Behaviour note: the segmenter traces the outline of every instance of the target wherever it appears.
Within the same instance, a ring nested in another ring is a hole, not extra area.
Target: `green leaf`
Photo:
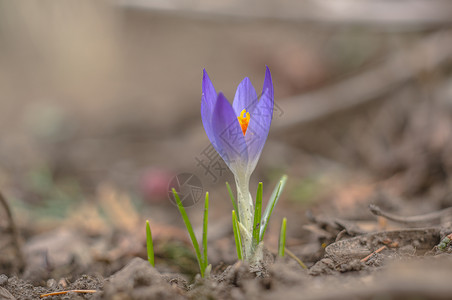
[[[280,257],[284,257],[285,253],[286,235],[286,227],[287,219],[285,218],[283,218],[281,226],[278,249],[278,254]]]
[[[287,175],[283,175],[285,176],[282,176],[279,183],[274,189],[268,203],[262,218],[260,229],[260,241],[262,241],[264,237],[268,224],[270,218],[274,208],[275,207],[284,188],[287,181]]]
[[[155,267],[154,256],[154,251],[153,244],[152,235],[149,222],[150,221],[146,220],[146,236],[147,252],[148,260],[150,264],[154,267]]]
[[[231,200],[232,202],[233,208],[237,213],[238,211],[237,203],[236,201],[231,188],[228,182],[226,182],[227,189]],[[240,221],[239,218],[238,214],[237,216],[237,220]]]
[[[208,264],[207,251],[207,238],[208,220],[209,200],[209,194],[210,193],[206,192],[205,203],[204,211],[203,224],[203,237],[202,241],[203,247],[203,266],[204,270],[206,269]]]
[[[263,183],[259,182],[258,188],[257,190],[255,208],[254,215],[253,230],[252,234],[253,242],[253,248],[254,248],[259,244],[260,240],[260,229],[261,221],[262,203],[263,187]]]
[[[177,192],[174,188],[172,188],[172,192],[176,200],[178,208],[185,224],[193,245],[197,258],[200,269],[201,276],[204,277],[204,265],[199,246],[191,224]]]
[[[234,237],[236,246],[237,254],[239,260],[242,260],[243,255],[242,254],[242,245],[241,238],[239,230],[239,223],[236,214],[235,210],[233,210],[232,213],[232,221]]]

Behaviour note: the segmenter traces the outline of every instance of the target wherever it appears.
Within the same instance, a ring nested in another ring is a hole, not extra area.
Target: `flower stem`
[[[240,226],[241,236],[244,248],[243,256],[245,260],[249,260],[253,254],[252,240],[253,224],[253,203],[251,195],[249,191],[249,178],[235,176],[235,178],[237,189],[237,195],[238,209],[239,219],[242,226]]]

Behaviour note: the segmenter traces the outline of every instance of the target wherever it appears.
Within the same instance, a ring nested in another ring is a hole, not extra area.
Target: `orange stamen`
[[[249,123],[250,119],[250,115],[248,111],[247,113],[245,108],[241,112],[240,116],[237,117],[240,125],[242,129],[243,135],[245,136]],[[246,112],[246,116],[244,116],[245,114]]]

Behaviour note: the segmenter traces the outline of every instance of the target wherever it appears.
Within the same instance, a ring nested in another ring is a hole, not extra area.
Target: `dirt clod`
[[[113,299],[117,300],[124,299],[183,299],[176,288],[172,287],[158,271],[149,264],[149,262],[140,258],[134,258],[129,264],[106,280],[103,295],[97,299]]]

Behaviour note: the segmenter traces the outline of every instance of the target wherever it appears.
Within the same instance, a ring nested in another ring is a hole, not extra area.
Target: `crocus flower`
[[[209,139],[216,150],[234,174],[237,187],[237,195],[239,214],[242,232],[242,240],[245,246],[245,252],[251,255],[252,249],[245,245],[251,245],[250,233],[252,232],[253,202],[249,190],[249,179],[256,166],[266,141],[272,120],[274,101],[273,83],[267,66],[262,92],[259,98],[250,80],[246,77],[238,86],[232,105],[221,92],[217,93],[206,71],[204,69],[202,88],[201,112],[203,125]]]
[[[228,101],[222,93],[217,94],[215,89],[205,69],[203,75],[201,111],[203,125],[210,141],[214,147],[234,174],[240,177],[244,176],[249,178],[255,168],[268,135],[272,119],[274,102],[273,87],[271,75],[267,66],[262,92],[259,98],[254,88],[250,81],[247,77],[239,84],[232,105]]]

